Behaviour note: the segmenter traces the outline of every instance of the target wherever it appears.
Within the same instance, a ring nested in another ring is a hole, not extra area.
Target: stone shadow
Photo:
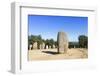
[[[54,55],[59,54],[58,52],[46,51],[41,51],[44,53],[50,54]]]

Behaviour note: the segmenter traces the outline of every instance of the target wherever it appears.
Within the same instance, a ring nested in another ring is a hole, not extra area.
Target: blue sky
[[[68,37],[69,41],[78,41],[78,36],[81,35],[86,35],[87,37],[88,33],[88,17],[71,16],[52,16],[48,15],[50,16],[42,15],[28,15],[28,21],[29,31],[29,35],[41,35],[43,39],[47,39],[54,38],[52,39],[57,40],[57,33],[60,31],[66,32],[66,33]]]

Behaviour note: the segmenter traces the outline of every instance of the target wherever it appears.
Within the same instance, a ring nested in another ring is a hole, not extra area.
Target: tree
[[[42,44],[42,41],[43,43],[41,35],[38,35],[37,37],[38,49],[40,49],[40,45]]]
[[[45,43],[45,47],[46,49],[46,44],[49,48],[50,43],[48,39],[46,39]]]
[[[46,39],[45,44],[48,45],[49,48],[51,46],[52,49],[54,44],[55,43],[53,39]]]
[[[79,48],[79,42],[69,42],[69,46],[67,47],[72,48]]]
[[[31,45],[33,41],[32,40],[31,36],[28,36],[28,46],[30,43]]]
[[[51,48],[53,48],[54,42],[54,40],[52,39],[49,40],[49,46],[50,44]]]
[[[38,41],[38,40],[37,36],[33,35],[31,35],[31,40],[32,38],[33,43]]]
[[[57,41],[55,41],[54,44],[57,49],[58,46]]]
[[[79,41],[79,47],[84,48],[88,48],[88,37],[84,35],[80,35],[78,39]]]

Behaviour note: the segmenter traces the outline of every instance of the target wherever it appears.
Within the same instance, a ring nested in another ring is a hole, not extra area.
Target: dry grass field
[[[39,50],[41,49],[37,50],[29,50],[28,53],[28,59],[29,61],[36,60],[52,60],[65,59],[81,59],[88,58],[88,50],[87,49],[77,48],[71,48],[73,49],[68,49],[67,53],[65,54],[59,54],[57,53],[57,49],[43,49]]]

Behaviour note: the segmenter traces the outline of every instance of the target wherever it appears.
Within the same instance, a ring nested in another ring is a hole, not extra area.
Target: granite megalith
[[[33,49],[38,49],[38,43],[36,41],[33,45]]]
[[[65,32],[58,32],[57,40],[58,48],[58,53],[67,53],[68,47],[68,40],[67,36]]]

